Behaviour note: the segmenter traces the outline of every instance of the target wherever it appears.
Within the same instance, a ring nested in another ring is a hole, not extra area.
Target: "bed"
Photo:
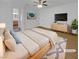
[[[32,28],[34,29],[29,29],[22,31],[15,32],[15,36],[18,37],[18,38],[21,43],[19,44],[17,44],[17,46],[16,51],[12,52],[10,51],[5,54],[5,58],[4,59],[6,59],[6,58],[7,57],[7,58],[8,59],[41,59],[47,52],[48,51],[51,49],[54,49],[56,41],[57,41],[57,34],[55,32],[46,30],[39,28]],[[10,56],[8,57],[7,56]]]
[[[22,45],[28,50],[26,51],[30,51],[27,53],[31,56],[29,57],[27,58],[29,59],[39,59],[43,56],[44,56],[46,52],[52,48],[54,48],[55,42],[56,44],[57,34],[54,32],[50,31],[38,28],[33,28],[35,29],[28,29],[22,32],[16,32],[17,35],[22,43]],[[26,41],[26,39],[27,39],[27,40]],[[29,44],[29,42],[30,42],[30,43]]]

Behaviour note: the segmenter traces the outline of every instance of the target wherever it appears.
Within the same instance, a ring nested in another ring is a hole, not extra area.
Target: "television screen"
[[[67,13],[63,13],[59,14],[55,14],[55,22],[58,21],[67,21]]]

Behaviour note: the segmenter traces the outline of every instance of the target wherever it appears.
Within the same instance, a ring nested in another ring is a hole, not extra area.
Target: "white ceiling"
[[[9,5],[16,6],[24,6],[25,4],[34,5],[34,3],[33,2],[38,0],[0,0],[0,6],[4,5],[8,5],[11,6]],[[53,6],[51,7],[58,6],[64,4],[70,3],[77,2],[77,0],[47,0],[48,7]]]

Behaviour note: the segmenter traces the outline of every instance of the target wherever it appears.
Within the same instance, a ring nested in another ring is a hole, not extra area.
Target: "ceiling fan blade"
[[[38,5],[34,5],[32,6],[36,6]]]
[[[40,3],[42,0],[39,0]]]
[[[39,3],[35,1],[34,1],[34,3]]]
[[[39,4],[41,4],[42,0],[39,0]]]
[[[49,6],[47,4],[43,4],[45,6]]]
[[[46,3],[48,1],[43,1],[43,3]]]

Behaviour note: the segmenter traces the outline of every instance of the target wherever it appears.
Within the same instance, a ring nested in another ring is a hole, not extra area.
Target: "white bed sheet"
[[[38,44],[37,44],[26,36],[21,32],[16,32],[17,35],[23,46],[27,49],[31,56],[38,51],[39,51],[40,48]]]
[[[49,38],[39,34],[31,30],[25,30],[23,33],[27,36],[31,38],[32,40],[38,44],[39,44],[39,45],[41,48],[45,46],[45,45],[49,43]]]

